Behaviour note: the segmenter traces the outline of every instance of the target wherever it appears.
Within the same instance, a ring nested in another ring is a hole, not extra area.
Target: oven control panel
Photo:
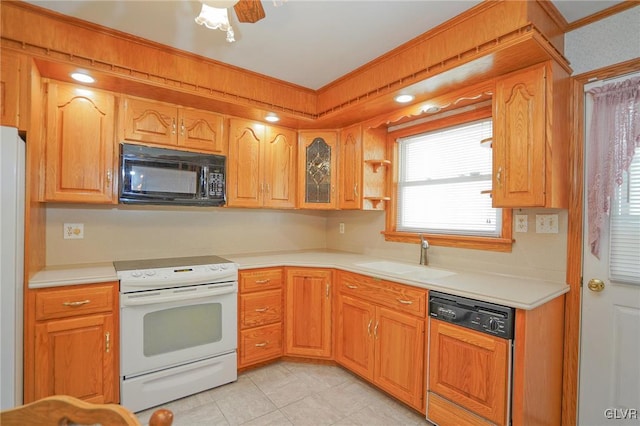
[[[432,291],[431,290],[429,300],[429,313],[430,317],[485,333],[508,339],[513,339],[514,331],[515,313],[515,309],[505,306]]]
[[[144,268],[118,271],[117,275],[120,281],[120,292],[122,293],[167,288],[188,286],[202,284],[210,284],[237,281],[238,269],[236,264],[232,263],[221,263],[217,264],[186,266],[181,266],[158,268]]]

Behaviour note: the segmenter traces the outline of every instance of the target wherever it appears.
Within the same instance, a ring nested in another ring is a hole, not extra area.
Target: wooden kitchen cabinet
[[[245,270],[239,271],[239,290],[238,361],[238,368],[244,368],[282,356],[283,348],[282,330],[283,326],[283,290],[284,274],[282,268],[261,268],[263,269]]]
[[[3,48],[0,64],[0,125],[24,129],[26,125],[27,101],[27,72],[26,57]]]
[[[337,168],[338,146],[337,131],[308,131],[299,131],[298,156],[298,207],[306,209],[338,209],[338,172]]]
[[[497,79],[493,107],[493,185],[492,198],[494,207],[535,207],[568,208],[568,148],[569,144],[567,114],[568,116],[568,77],[565,71],[552,61],[508,74]]]
[[[369,128],[365,125],[357,124],[341,130],[339,148],[339,209],[385,210],[385,202],[390,199],[385,194],[387,172],[390,161],[386,160],[386,152],[385,148],[386,134],[383,129]]]
[[[297,146],[295,131],[288,129],[265,125],[261,123],[247,120],[231,118],[229,122],[229,164],[227,174],[227,205],[231,207],[250,207],[295,208],[295,190],[296,178],[295,169]]]
[[[94,403],[119,403],[119,397],[118,340],[118,281],[98,284],[69,286],[35,290],[35,381],[33,391],[25,383],[25,395],[32,394],[34,400],[53,395],[61,394],[70,395]]]
[[[224,135],[224,119],[221,115],[202,110],[180,107],[176,105],[149,100],[130,97],[125,97],[123,104],[123,125],[124,139],[128,140],[212,153],[222,155],[227,153]]]
[[[371,382],[412,407],[424,412],[424,363],[425,341],[424,331],[426,291],[346,272],[338,272],[338,293],[336,299],[337,314],[335,359],[340,364]]]
[[[331,293],[333,271],[326,269],[302,268],[286,268],[285,329],[285,355],[303,356],[318,358],[330,358],[332,354],[331,333],[332,322],[331,317],[332,312]]]
[[[52,201],[95,203],[117,203],[116,189],[117,167],[117,156],[115,140],[115,111],[116,97],[110,93],[78,86],[50,81],[46,86],[45,201]]]

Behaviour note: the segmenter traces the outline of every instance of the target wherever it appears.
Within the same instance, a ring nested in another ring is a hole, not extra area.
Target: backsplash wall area
[[[183,207],[126,206],[77,206],[51,203],[47,208],[46,253],[47,266],[87,263],[107,262],[119,260],[192,256],[311,249],[322,249],[326,247],[326,216],[324,212]],[[82,223],[84,228],[84,239],[63,239],[63,223]]]
[[[108,262],[116,260],[283,251],[289,250],[326,249],[345,251],[418,263],[419,257],[419,244],[386,242],[381,234],[385,224],[384,212],[342,211],[325,212],[321,211],[177,207],[129,206],[77,206],[61,204],[52,204],[47,207],[47,266],[87,263]],[[511,253],[507,253],[433,246],[429,249],[429,264],[435,267],[476,270],[534,277],[564,282],[566,266],[567,212],[563,210],[519,209],[514,214],[528,214],[528,233],[514,233],[515,242]],[[535,214],[558,214],[559,228],[557,234],[536,234],[535,229]],[[63,227],[65,223],[83,223],[84,239],[63,239]],[[345,223],[345,234],[339,234],[339,223]]]
[[[528,231],[524,233],[516,233],[514,228],[513,238],[517,241],[513,244],[511,253],[433,246],[428,250],[429,266],[445,268],[474,270],[533,277],[564,282],[566,273],[567,227],[567,210],[535,209],[514,209],[514,219],[516,214],[528,216]],[[379,257],[391,258],[418,264],[420,255],[419,244],[386,242],[381,232],[385,227],[385,216],[383,212],[339,211],[330,213],[327,222],[327,248],[353,252]],[[536,214],[558,214],[558,234],[548,234],[536,233],[535,218]],[[344,234],[339,233],[340,223],[344,223]]]

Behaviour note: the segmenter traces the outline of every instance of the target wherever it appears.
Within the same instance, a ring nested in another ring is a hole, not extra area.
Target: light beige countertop
[[[400,261],[344,252],[330,251],[298,251],[293,252],[229,255],[222,256],[238,264],[240,269],[246,269],[281,266],[334,268],[418,287],[528,310],[535,308],[569,291],[569,286],[561,282],[554,282],[528,277],[522,277],[474,271],[448,270]]]
[[[112,263],[108,263],[50,266],[36,273],[29,281],[29,288],[33,289],[68,285],[87,284],[113,281],[117,281],[118,279],[115,269]]]
[[[474,271],[448,270],[418,264],[345,252],[318,250],[227,255],[220,256],[238,264],[240,270],[257,268],[287,266],[340,269],[413,286],[481,300],[527,310],[535,308],[569,291],[569,286],[564,283],[547,281],[540,279]],[[48,267],[37,273],[29,282],[29,288],[40,288],[67,285],[84,284],[113,281],[118,279],[112,263],[102,263]]]

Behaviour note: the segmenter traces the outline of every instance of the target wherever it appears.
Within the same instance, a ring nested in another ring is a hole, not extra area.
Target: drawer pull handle
[[[108,354],[110,351],[110,332],[106,332],[105,337],[105,350]]]
[[[256,307],[255,312],[266,312],[268,309],[268,307],[264,307],[266,308],[257,308]]]
[[[357,289],[358,287],[359,286],[353,285],[348,285],[347,283],[346,287],[350,289]]]
[[[256,347],[264,347],[268,345],[269,343],[269,341],[265,341],[267,342],[260,343],[256,343],[255,346]]]
[[[84,305],[90,303],[90,301],[91,300],[87,299],[82,301],[68,302],[64,302],[62,303],[64,306],[73,307]]]
[[[265,284],[270,282],[270,279],[262,279],[264,280],[258,280],[254,282],[257,284]]]
[[[373,321],[371,318],[368,324],[367,329],[368,336],[371,336],[371,329],[372,321]]]
[[[397,298],[396,300],[400,303],[402,304],[409,305],[413,304],[413,301],[411,300],[406,300]]]
[[[378,339],[378,332],[379,322],[376,322],[376,324],[374,328],[374,338],[377,339]]]

